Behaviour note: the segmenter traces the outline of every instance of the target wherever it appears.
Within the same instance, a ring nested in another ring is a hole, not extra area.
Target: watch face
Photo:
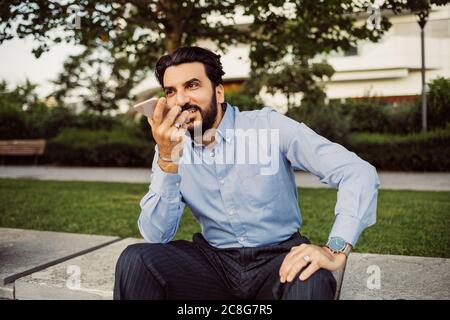
[[[329,242],[329,247],[334,251],[343,251],[346,245],[346,243],[344,239],[337,237],[333,238],[331,238]]]

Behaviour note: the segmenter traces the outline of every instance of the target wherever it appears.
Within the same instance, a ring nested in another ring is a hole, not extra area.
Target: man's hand
[[[291,282],[302,269],[306,267],[301,273],[299,277],[302,281],[307,279],[318,270],[321,268],[331,271],[335,271],[344,266],[347,257],[342,253],[334,253],[327,248],[314,245],[303,244],[291,248],[291,252],[286,256],[279,270],[280,279],[280,283]],[[304,259],[305,255],[309,257],[308,262]]]
[[[153,136],[158,146],[160,156],[172,159],[173,162],[167,162],[160,159],[159,158],[158,163],[163,171],[175,173],[178,169],[177,161],[181,155],[183,145],[182,143],[186,129],[185,122],[188,116],[188,111],[181,112],[181,106],[173,106],[164,116],[164,111],[166,107],[166,98],[160,98],[157,104],[152,118],[147,120],[150,124]],[[173,124],[177,123],[180,127],[178,128]]]

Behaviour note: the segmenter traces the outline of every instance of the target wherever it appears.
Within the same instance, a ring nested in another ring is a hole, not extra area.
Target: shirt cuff
[[[358,239],[362,232],[366,227],[358,218],[349,215],[337,214],[335,221],[330,234],[329,238],[335,237],[339,237],[344,239],[348,243],[355,247],[356,243],[357,243]]]
[[[150,189],[154,192],[158,194],[162,197],[172,199],[178,197],[180,192],[180,186],[181,176],[177,173],[172,173],[164,172],[160,167],[158,163],[153,166],[152,171],[153,171],[151,180]]]

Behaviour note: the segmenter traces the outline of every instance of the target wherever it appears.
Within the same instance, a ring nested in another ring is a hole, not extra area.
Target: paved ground
[[[6,228],[0,228],[0,297],[7,298],[11,298],[13,294],[13,285],[15,280],[51,266],[109,244],[116,241],[121,240],[117,237],[89,235],[70,233],[53,232]]]
[[[126,182],[149,183],[151,173],[150,169],[140,168],[121,168],[67,167],[41,166],[0,166],[0,178],[17,178],[47,180],[70,180],[93,181],[122,182]],[[379,172],[382,189],[392,189],[442,191],[450,191],[450,173],[436,173],[402,172]],[[319,188],[328,187],[323,184],[314,176],[308,173],[300,172],[296,172],[296,179],[297,185],[301,187]]]
[[[142,242],[144,240],[136,238],[116,239],[89,235],[0,228],[0,253],[5,250],[11,253],[0,260],[0,266],[7,264],[8,270],[19,273],[24,269],[32,270],[31,273],[19,275],[2,290],[0,285],[0,298],[19,299],[111,299],[114,281],[115,264],[121,252],[130,244]],[[450,299],[450,259],[388,255],[351,253],[344,276],[341,294],[342,300],[365,299]],[[72,258],[66,256],[70,252]],[[42,247],[38,250],[29,250]]]

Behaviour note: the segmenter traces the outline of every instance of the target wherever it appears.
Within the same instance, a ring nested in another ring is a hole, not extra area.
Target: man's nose
[[[178,91],[177,93],[176,102],[177,105],[182,106],[190,101],[190,99],[188,95],[186,95],[186,93],[182,91]]]

